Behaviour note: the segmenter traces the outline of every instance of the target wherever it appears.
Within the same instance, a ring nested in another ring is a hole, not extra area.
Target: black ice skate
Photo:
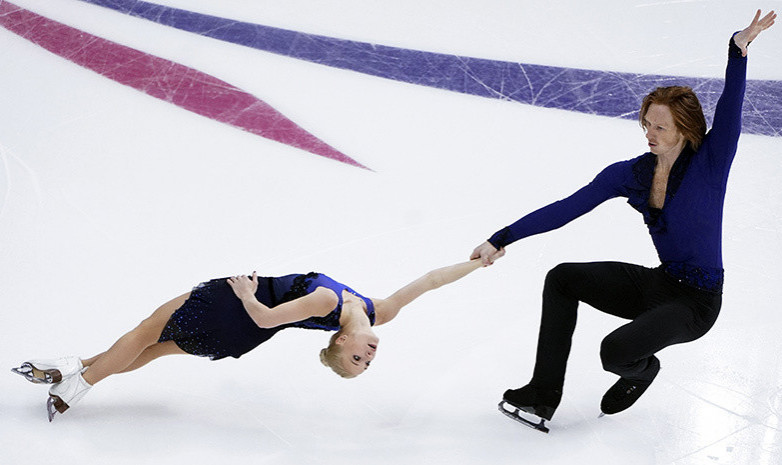
[[[503,399],[498,405],[499,410],[507,416],[525,425],[542,432],[548,433],[549,429],[545,426],[545,420],[551,420],[556,409],[560,402],[562,394],[561,390],[549,390],[539,389],[528,385],[518,389],[512,390],[508,390],[503,394]],[[538,418],[525,418],[520,412],[532,415]]]
[[[623,411],[632,406],[649,387],[659,371],[660,367],[658,359],[654,357],[650,365],[650,369],[653,373],[651,380],[632,380],[624,378],[620,378],[604,395],[601,402],[601,416],[615,414]]]
[[[20,367],[11,369],[11,371],[22,376],[29,381],[36,384],[56,384],[73,375],[80,372],[83,368],[81,360],[77,357],[71,356],[57,359],[43,360],[32,360],[22,363]]]

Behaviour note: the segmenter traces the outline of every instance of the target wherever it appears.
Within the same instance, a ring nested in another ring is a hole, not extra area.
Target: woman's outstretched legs
[[[146,348],[129,366],[115,374],[130,372],[143,366],[155,359],[165,355],[184,354],[188,354],[178,347],[174,341],[167,341],[160,343],[156,343]],[[82,360],[83,365],[86,369],[89,367],[103,355],[107,352],[104,352],[88,359]]]
[[[121,337],[105,352],[81,362],[86,371],[78,370],[72,375],[50,387],[47,403],[48,418],[51,422],[57,412],[61,414],[83,398],[94,384],[113,374],[133,370],[160,356],[184,352],[171,341],[158,343],[161,334],[172,314],[185,303],[190,293],[178,297],[162,305],[151,316],[144,320],[135,328]]]
[[[187,293],[168,302],[159,307],[151,316],[144,320],[135,328],[121,337],[105,352],[83,361],[83,365],[88,368],[83,375],[84,380],[91,386],[113,374],[130,371],[140,367],[152,360],[164,355],[185,353],[172,341],[161,343],[157,342],[166,324],[174,311],[181,307],[191,293]]]

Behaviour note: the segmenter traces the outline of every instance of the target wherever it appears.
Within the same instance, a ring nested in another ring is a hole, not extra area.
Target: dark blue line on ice
[[[480,96],[518,102],[538,106],[612,117],[635,119],[642,97],[655,87],[667,85],[689,85],[697,92],[709,120],[722,90],[724,80],[715,78],[696,78],[600,71],[498,61],[404,49],[314,35],[191,12],[137,0],[81,0],[150,21],[224,41],[311,62],[399,81]],[[749,80],[747,86],[743,116],[743,133],[782,136],[782,80]]]

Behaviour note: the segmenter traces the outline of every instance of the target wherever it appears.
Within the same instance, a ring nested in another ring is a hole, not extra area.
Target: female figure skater
[[[322,363],[347,379],[365,372],[375,357],[379,340],[372,330],[372,325],[382,325],[394,319],[402,308],[424,293],[462,278],[483,265],[479,259],[434,270],[402,288],[386,299],[366,298],[349,287],[319,273],[297,274],[274,278],[240,276],[213,280],[200,284],[191,291],[164,304],[105,352],[87,359],[72,356],[53,360],[31,360],[12,370],[34,383],[51,384],[47,408],[50,422],[57,412],[63,413],[85,396],[94,384],[111,375],[134,370],[161,356],[175,354],[190,354],[218,360],[229,356],[237,358],[269,339],[280,330],[291,327],[337,331],[320,355]]]
[[[488,266],[507,245],[525,237],[559,228],[611,198],[626,197],[630,205],[642,214],[662,264],[653,269],[631,264],[611,262],[561,264],[548,273],[544,285],[541,322],[535,366],[531,380],[525,387],[505,391],[500,408],[505,414],[545,432],[544,420],[550,420],[560,402],[579,300],[605,312],[631,321],[608,335],[600,344],[603,368],[621,377],[602,397],[601,414],[614,414],[629,408],[648,388],[660,369],[660,362],[654,354],[669,345],[697,340],[712,327],[720,311],[723,274],[721,254],[722,213],[729,170],[736,151],[741,128],[741,112],[745,86],[748,45],[759,33],[773,25],[776,15],[773,11],[762,18],[759,9],[750,25],[730,38],[725,87],[716,107],[712,130],[707,133],[702,108],[691,88],[675,86],[657,89],[644,98],[639,117],[651,150],[639,157],[611,165],[602,171],[592,182],[569,197],[537,210],[496,233],[473,251],[472,258],[479,258]],[[535,424],[519,415],[519,410],[539,417]]]

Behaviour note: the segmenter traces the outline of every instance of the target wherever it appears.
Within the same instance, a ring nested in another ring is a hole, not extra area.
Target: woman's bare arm
[[[375,307],[376,318],[375,325],[379,325],[387,323],[396,317],[402,308],[426,292],[456,281],[483,266],[481,259],[476,259],[469,261],[433,270],[400,289],[386,299],[373,299]]]
[[[242,302],[247,313],[260,328],[272,328],[285,324],[304,320],[312,316],[324,316],[334,309],[338,303],[338,296],[332,291],[323,287],[319,287],[309,294],[291,301],[279,305],[272,309],[256,299],[255,292],[258,286],[257,275],[254,271],[252,277],[240,276],[228,278],[228,282],[237,296]]]

